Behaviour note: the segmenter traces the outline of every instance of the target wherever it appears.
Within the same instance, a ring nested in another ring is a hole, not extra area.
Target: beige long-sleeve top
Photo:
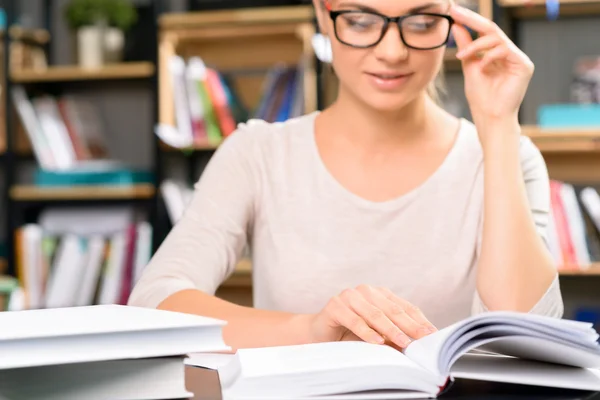
[[[195,187],[195,194],[183,217],[175,226],[145,269],[131,295],[129,304],[154,308],[168,296],[180,290],[193,288],[212,294],[232,272],[246,245],[252,250],[254,305],[258,308],[303,313],[318,312],[331,297],[347,288],[365,284],[388,287],[399,296],[419,306],[430,321],[439,328],[486,309],[477,292],[475,278],[482,234],[483,200],[483,155],[474,125],[464,119],[455,144],[438,170],[417,188],[398,198],[383,202],[368,201],[349,192],[332,177],[320,159],[314,138],[315,112],[283,123],[270,124],[263,121],[251,121],[243,125],[216,151]],[[520,148],[520,157],[530,205],[538,233],[545,238],[550,209],[548,175],[542,156],[529,139],[522,137]],[[559,317],[564,313],[558,276],[531,312]]]

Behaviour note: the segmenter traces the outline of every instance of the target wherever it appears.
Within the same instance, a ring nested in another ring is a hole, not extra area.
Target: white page
[[[573,347],[561,342],[544,340],[537,338],[514,336],[491,341],[481,348],[489,351],[500,352],[505,355],[516,356],[524,358],[530,358],[541,361],[569,365],[576,367],[589,368],[600,368],[600,352],[593,352],[588,349]]]
[[[443,375],[440,371],[438,364],[439,358],[445,344],[454,332],[455,326],[450,326],[439,330],[439,331],[414,341],[408,345],[404,351],[404,353],[407,357],[435,375],[440,377]]]
[[[592,324],[583,322],[561,319],[557,319],[538,315],[503,311],[476,315],[451,325],[433,334],[424,337],[411,343],[404,352],[409,358],[426,369],[439,376],[443,376],[447,373],[445,365],[440,365],[440,357],[444,357],[444,348],[449,347],[462,336],[468,334],[469,330],[479,327],[492,326],[503,327],[526,327],[518,329],[522,333],[531,332],[531,335],[540,335],[541,332],[584,345],[595,344],[599,334],[591,328]],[[463,350],[463,352],[478,346],[472,344]]]
[[[600,370],[575,368],[553,364],[525,360],[509,357],[482,355],[464,355],[452,368],[451,375],[455,378],[469,379],[541,386],[596,391],[600,390]]]
[[[281,346],[253,349],[242,349],[238,351],[238,355],[243,365],[253,366],[247,372],[249,376],[272,376],[272,375],[309,372],[334,368],[339,369],[353,367],[384,366],[388,365],[403,366],[410,368],[422,369],[396,349],[389,346],[371,344],[363,342],[342,341],[340,342],[322,343],[288,346]]]
[[[417,365],[400,352],[390,346],[369,344],[364,342],[332,342],[313,344],[238,350],[235,360],[219,368],[219,376],[225,398],[229,397],[298,398],[305,396],[326,396],[384,389],[391,390],[417,391],[435,394],[445,382]]]

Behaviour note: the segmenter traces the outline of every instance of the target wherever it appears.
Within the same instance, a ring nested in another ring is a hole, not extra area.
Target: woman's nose
[[[396,24],[391,24],[386,31],[381,41],[377,45],[374,50],[376,57],[384,61],[391,63],[396,63],[405,60],[408,55],[408,49],[402,40],[400,33],[400,27]]]

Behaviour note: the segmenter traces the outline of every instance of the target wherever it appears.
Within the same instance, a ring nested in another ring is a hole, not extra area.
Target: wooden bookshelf
[[[11,78],[14,83],[58,82],[89,80],[139,79],[150,77],[154,74],[155,69],[153,64],[149,62],[129,62],[103,66],[100,68],[92,68],[88,69],[73,65],[58,66],[54,66],[41,70],[15,70],[11,71]]]
[[[204,144],[195,144],[191,147],[181,148],[176,148],[169,145],[161,141],[160,146],[161,150],[168,152],[176,152],[199,151],[210,151],[215,150],[219,147],[221,143],[211,144],[208,143]]]
[[[583,268],[570,270],[571,269],[564,269],[559,271],[560,276],[600,276],[600,263],[594,263],[589,266]]]
[[[0,258],[0,278],[1,280],[1,276],[5,274],[8,266],[8,263],[6,259],[1,257]]]
[[[13,200],[22,201],[68,200],[108,200],[131,199],[150,199],[155,193],[155,187],[150,184],[138,184],[129,186],[97,186],[91,185],[72,187],[41,187],[34,185],[16,185],[10,188],[10,195]]]
[[[600,152],[600,128],[588,129],[574,128],[576,129],[544,129],[536,126],[528,125],[522,126],[522,133],[530,138],[543,153],[579,153]]]
[[[510,11],[511,15],[520,18],[546,18],[546,0],[498,0],[498,5]],[[585,16],[589,15],[600,14],[600,0],[559,0],[560,7],[559,16]]]

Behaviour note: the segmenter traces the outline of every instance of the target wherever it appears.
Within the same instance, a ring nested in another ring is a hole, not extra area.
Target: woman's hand
[[[405,348],[414,339],[420,338],[436,331],[435,327],[428,321],[418,308],[393,294],[389,289],[372,287],[367,285],[362,285],[354,289],[348,289],[331,299],[321,312],[309,316],[308,322],[311,342],[325,342],[349,340],[359,340],[376,344],[388,344],[398,348]]]
[[[459,50],[457,56],[462,62],[466,95],[475,122],[488,123],[509,118],[516,120],[518,113],[529,83],[534,71],[534,66],[532,62],[506,35],[494,22],[466,8],[454,5],[451,10],[450,15],[454,18],[456,23],[453,27],[453,33]],[[478,38],[473,40],[465,27],[469,27],[479,34]]]

